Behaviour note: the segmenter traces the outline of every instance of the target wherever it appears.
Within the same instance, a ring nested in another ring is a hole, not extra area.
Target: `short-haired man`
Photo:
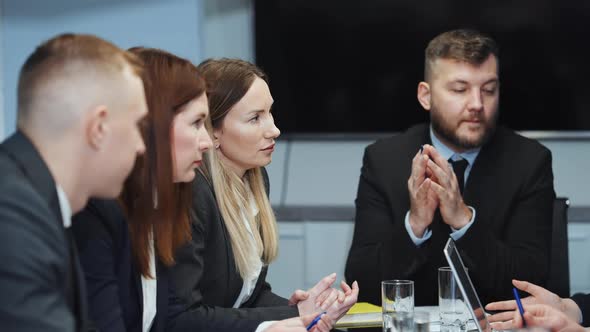
[[[90,197],[117,197],[137,155],[145,150],[137,125],[147,112],[141,73],[141,63],[136,57],[108,42],[90,35],[63,34],[44,42],[28,58],[21,69],[18,86],[18,131],[0,145],[0,263],[0,320],[3,330],[16,331],[83,331],[87,326],[83,277],[78,262],[75,248],[68,231],[71,215],[83,208]]]
[[[454,30],[440,34],[431,41],[426,49],[424,81],[418,84],[417,98],[423,108],[430,113],[430,124],[417,125],[396,136],[380,140],[368,146],[365,151],[356,201],[356,215],[354,236],[347,263],[346,276],[347,280],[357,280],[363,289],[358,300],[380,304],[380,281],[387,279],[410,279],[415,281],[415,305],[437,305],[437,269],[442,266],[448,266],[442,250],[450,235],[455,241],[483,303],[511,297],[511,278],[530,280],[543,285],[547,280],[553,202],[555,198],[550,151],[537,142],[523,137],[504,127],[497,125],[499,98],[498,49],[496,43],[488,36],[473,30]]]

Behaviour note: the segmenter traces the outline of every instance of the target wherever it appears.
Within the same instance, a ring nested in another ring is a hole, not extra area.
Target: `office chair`
[[[562,197],[557,197],[554,202],[554,206],[552,228],[552,233],[549,270],[549,276],[546,288],[563,298],[570,297],[569,257],[568,244],[568,231],[567,226],[569,202],[568,198]]]

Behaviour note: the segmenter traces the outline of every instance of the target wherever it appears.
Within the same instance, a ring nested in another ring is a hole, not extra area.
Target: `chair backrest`
[[[561,297],[564,298],[570,297],[569,259],[567,221],[568,217],[569,199],[564,197],[557,197],[554,203],[551,249],[550,258],[550,267],[547,288]]]

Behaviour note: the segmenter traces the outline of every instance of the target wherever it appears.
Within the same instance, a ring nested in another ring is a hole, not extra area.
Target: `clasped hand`
[[[327,318],[323,321],[329,321],[332,325],[342,317],[357,301],[359,289],[357,281],[353,282],[352,287],[342,281],[340,286],[341,291],[331,287],[336,279],[336,274],[334,273],[325,277],[314,286],[307,291],[297,290],[294,292],[289,300],[289,305],[297,305],[300,316],[306,316],[310,314],[317,314],[325,310]]]
[[[412,169],[408,184],[408,189],[410,196],[410,224],[415,235],[421,237],[432,222],[436,209],[439,208],[443,221],[454,229],[459,229],[468,224],[472,216],[472,212],[464,203],[455,174],[447,160],[443,158],[433,146],[425,145],[415,156],[412,161]]]

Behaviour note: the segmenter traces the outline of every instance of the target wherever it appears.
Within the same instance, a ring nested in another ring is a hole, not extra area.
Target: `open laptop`
[[[466,305],[469,310],[472,317],[479,332],[491,332],[492,330],[483,307],[471,280],[468,275],[460,255],[453,240],[450,236],[443,250],[445,256],[454,275],[463,296]]]

